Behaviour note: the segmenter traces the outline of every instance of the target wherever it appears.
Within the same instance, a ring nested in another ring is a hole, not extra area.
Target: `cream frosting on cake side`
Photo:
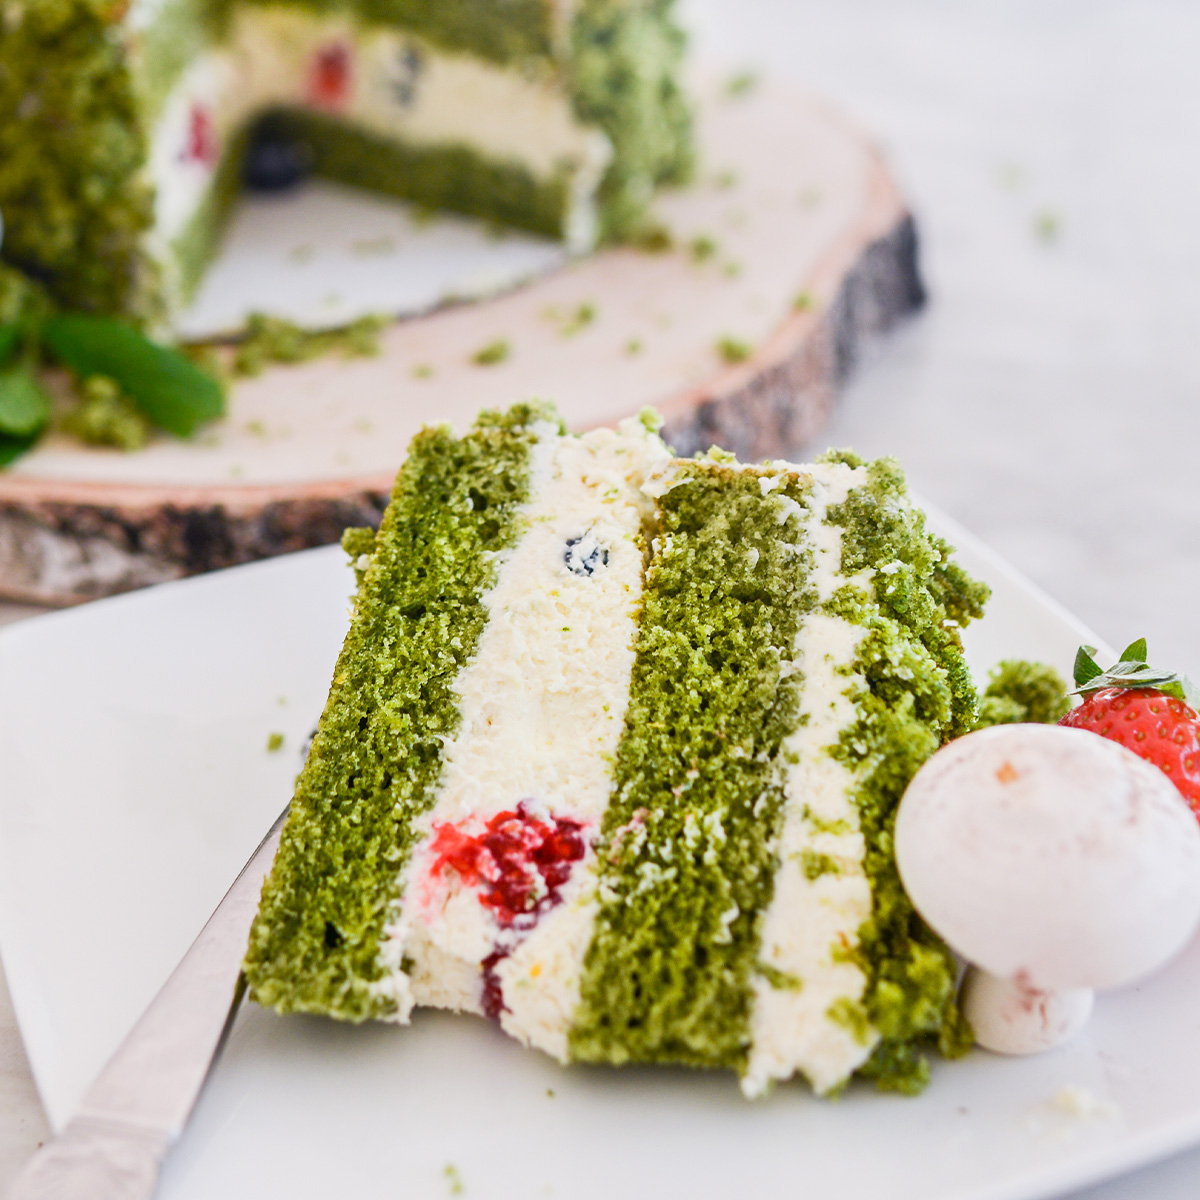
[[[742,1086],[748,1096],[761,1095],[772,1079],[783,1080],[800,1070],[820,1093],[841,1083],[868,1058],[878,1039],[873,1030],[859,1036],[830,1016],[830,1008],[840,1000],[861,1001],[867,977],[847,956],[872,908],[871,885],[863,870],[864,843],[853,798],[854,774],[830,753],[857,716],[853,695],[866,688],[866,681],[850,672],[863,630],[842,617],[820,611],[841,587],[867,587],[872,573],[866,569],[849,578],[841,572],[841,529],[825,521],[829,507],[844,502],[851,489],[866,482],[865,471],[838,463],[812,466],[813,494],[805,532],[814,558],[812,577],[818,608],[807,617],[796,639],[792,669],[803,678],[798,726],[784,739],[782,761],[786,799],[772,899],[761,920],[759,961],[768,969],[755,975],[750,1049]]]

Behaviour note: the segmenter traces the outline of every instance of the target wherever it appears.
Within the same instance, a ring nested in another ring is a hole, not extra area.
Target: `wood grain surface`
[[[613,422],[652,403],[664,415],[666,438],[684,455],[718,444],[747,459],[794,456],[812,445],[863,345],[923,302],[913,221],[883,158],[868,138],[823,102],[792,89],[762,86],[735,98],[713,80],[699,89],[700,173],[693,187],[659,198],[657,213],[676,241],[670,253],[606,250],[504,295],[398,322],[385,332],[379,357],[274,368],[233,388],[228,417],[191,443],[162,438],[135,455],[89,449],[54,435],[0,477],[0,597],[44,604],[67,604],[336,540],[344,526],[377,522],[408,439],[424,423],[444,419],[464,427],[478,409],[534,395],[554,397],[570,426],[580,429]],[[511,349],[505,361],[485,368],[472,361],[477,349],[499,338]],[[745,346],[746,360],[729,364],[721,342]]]

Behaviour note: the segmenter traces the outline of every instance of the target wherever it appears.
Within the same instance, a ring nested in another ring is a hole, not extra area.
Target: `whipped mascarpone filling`
[[[865,845],[853,800],[855,775],[829,753],[857,716],[852,696],[866,681],[849,673],[863,630],[840,617],[821,612],[821,606],[842,586],[868,587],[872,573],[865,571],[849,579],[841,573],[841,529],[825,520],[829,509],[845,500],[851,489],[866,484],[866,470],[839,463],[812,466],[813,493],[807,520],[807,541],[812,553],[816,608],[797,634],[793,670],[802,674],[801,723],[783,742],[785,806],[773,895],[762,921],[759,960],[773,971],[752,977],[751,1049],[741,1087],[748,1096],[761,1095],[773,1079],[786,1079],[800,1070],[820,1094],[838,1085],[868,1058],[878,1038],[873,1032],[864,1042],[828,1014],[838,1000],[860,1001],[867,981],[862,970],[842,955],[857,944],[857,931],[872,911],[871,887],[863,868]]]
[[[505,953],[492,969],[502,995],[501,1026],[513,1036],[563,1059],[594,919],[595,857],[591,848],[612,791],[611,765],[625,721],[644,568],[641,532],[647,500],[641,484],[670,463],[665,447],[636,422],[625,422],[619,431],[598,430],[577,438],[545,433],[534,449],[530,499],[524,512],[525,531],[499,567],[495,585],[483,600],[489,616],[476,655],[457,680],[462,725],[445,748],[443,775],[433,807],[415,824],[421,838],[402,877],[402,904],[380,955],[402,1021],[415,1003],[480,1012],[483,960],[500,946]],[[586,848],[552,906],[540,912],[532,930],[505,929],[481,899],[480,884],[466,885],[453,872],[434,870],[437,831],[449,825],[471,836],[499,813],[515,811],[522,802],[537,815],[577,822]]]

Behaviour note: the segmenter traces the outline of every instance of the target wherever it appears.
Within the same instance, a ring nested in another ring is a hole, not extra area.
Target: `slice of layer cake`
[[[186,301],[213,255],[256,129],[268,125],[271,139],[301,143],[318,174],[438,208],[479,216],[562,240],[575,252],[632,227],[658,183],[683,179],[690,166],[689,117],[676,81],[683,43],[664,0],[349,0],[25,0],[5,6],[0,45],[0,207],[6,223],[2,257],[44,282],[65,306],[160,321]]]
[[[962,1047],[952,957],[907,903],[891,860],[891,817],[907,780],[940,743],[971,728],[976,697],[960,652],[958,628],[980,612],[986,589],[966,578],[908,501],[896,464],[834,454],[815,464],[744,466],[723,455],[678,461],[644,423],[567,436],[549,408],[523,406],[483,417],[465,437],[431,428],[415,438],[378,535],[359,530],[348,539],[360,576],[353,621],[265,890],[245,966],[255,999],[274,1008],[406,1022],[416,1004],[484,1013],[512,1035],[565,1061],[678,1063],[734,1068],[750,1096],[798,1072],[825,1093],[858,1072],[905,1091],[920,1087],[927,1072],[922,1046]]]

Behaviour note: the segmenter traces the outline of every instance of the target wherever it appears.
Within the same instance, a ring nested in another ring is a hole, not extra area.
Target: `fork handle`
[[[61,1134],[43,1147],[24,1168],[9,1192],[9,1200],[146,1200],[153,1195],[170,1140],[160,1132],[117,1122],[108,1122],[83,1117],[73,1119]]]
[[[9,1190],[8,1200],[148,1200],[153,1195],[162,1162],[181,1132],[229,1031],[246,987],[240,968],[264,880],[280,841],[284,810],[181,961],[90,1088],[64,1131],[35,1154]]]

